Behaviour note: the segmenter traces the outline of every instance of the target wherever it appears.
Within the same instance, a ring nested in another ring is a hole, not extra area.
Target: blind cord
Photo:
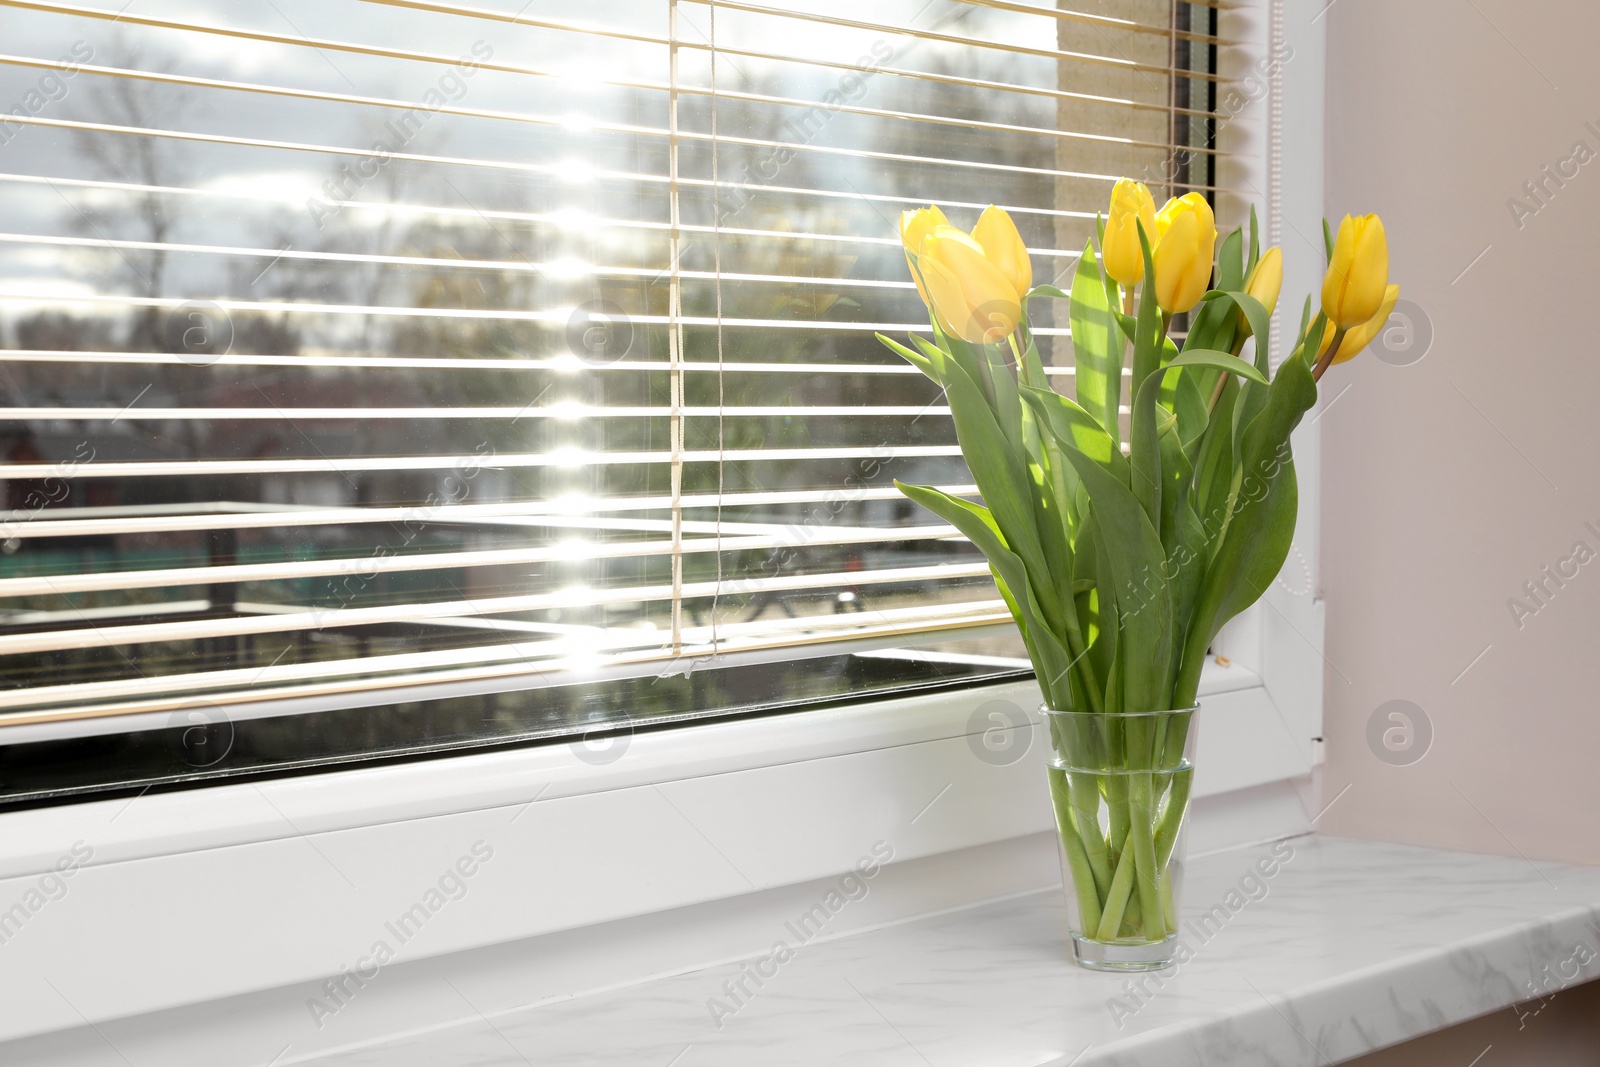
[[[710,648],[714,657],[720,646],[718,627],[718,610],[723,579],[722,537],[723,496],[725,489],[725,382],[721,256],[717,71],[716,1],[709,2],[710,70],[710,100],[712,215],[715,286],[718,406],[718,444],[716,526],[716,583],[710,610],[711,630]]]
[[[671,564],[672,597],[671,602],[671,645],[674,656],[682,654],[682,604],[683,570],[682,540],[683,520],[682,490],[684,441],[683,394],[683,321],[681,301],[681,228],[679,186],[679,91],[678,0],[669,0],[669,180],[670,246],[669,302],[670,416],[672,549]]]

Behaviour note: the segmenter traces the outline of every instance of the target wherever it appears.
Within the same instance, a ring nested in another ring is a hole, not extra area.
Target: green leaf
[[[1207,349],[1231,351],[1233,347],[1238,325],[1236,317],[1225,307],[1219,306],[1213,301],[1203,300],[1191,314],[1190,325],[1184,340],[1184,348]]]
[[[1249,381],[1256,382],[1264,386],[1268,384],[1268,379],[1263,373],[1250,363],[1238,357],[1222,351],[1200,349],[1202,350],[1185,351],[1169,363],[1165,369],[1169,372],[1177,368],[1201,366],[1210,367],[1229,372]]]
[[[910,485],[895,481],[896,485],[906,496],[954,526],[983,552],[990,563],[1005,599],[1018,620],[1047,701],[1056,709],[1071,710],[1071,706],[1060,703],[1072,692],[1064,681],[1072,667],[1072,659],[1046,623],[1033,594],[1024,563],[1009,547],[990,510],[932,487]]]
[[[1095,418],[1072,400],[1052,391],[1024,388],[1023,397],[1040,417],[1041,423],[1064,448],[1071,448],[1100,465],[1126,487],[1131,481],[1127,460],[1114,440]]]
[[[1072,600],[1072,534],[1077,519],[1071,508],[1075,493],[1075,485],[1069,490],[1066,478],[1070,468],[1061,455],[1059,446],[1048,429],[1041,426],[1037,412],[1031,406],[1023,405],[1021,419],[1028,473],[1032,484],[1036,526],[1046,559],[1052,561],[1050,575],[1055,599],[1062,606],[1063,622],[1074,623],[1070,611]],[[1065,634],[1069,650],[1074,647],[1074,636],[1070,631]]]
[[[1242,437],[1246,427],[1252,422],[1268,403],[1269,388],[1252,379],[1241,383],[1240,395],[1234,410],[1232,430],[1234,455],[1240,455]],[[1258,366],[1264,371],[1268,364],[1269,354],[1267,346],[1258,345],[1256,356]]]
[[[1009,547],[989,508],[935,488],[904,483],[896,480],[894,484],[907,497],[931,511],[952,525],[988,555],[991,546],[1009,552]]]
[[[1166,339],[1162,332],[1162,316],[1155,297],[1153,254],[1151,242],[1141,220],[1138,227],[1145,266],[1145,281],[1135,330],[1133,370],[1130,396],[1134,398],[1130,423],[1130,464],[1132,475],[1130,487],[1153,527],[1159,525],[1161,484],[1159,447],[1155,411],[1155,390],[1146,395],[1145,386],[1158,381]]]
[[[1245,317],[1253,337],[1257,337],[1257,368],[1265,374],[1267,370],[1266,357],[1271,327],[1271,318],[1265,307],[1257,300],[1246,292],[1215,290],[1206,294],[1202,301],[1217,305],[1219,311],[1231,321],[1234,317],[1233,307]]]
[[[1107,710],[1163,710],[1172,697],[1166,682],[1170,676],[1173,635],[1171,596],[1160,574],[1165,557],[1157,531],[1134,494],[1096,463],[1072,448],[1065,452],[1078,471],[1092,503],[1091,512],[1103,561],[1097,591],[1117,604],[1119,629],[1118,656],[1122,677],[1121,708],[1107,704]]]
[[[1227,291],[1244,289],[1246,279],[1243,261],[1243,231],[1235,228],[1222,242],[1219,250],[1216,289]]]
[[[1335,245],[1335,237],[1328,220],[1325,216],[1322,221],[1326,255],[1328,262],[1332,261]]]
[[[1200,522],[1206,534],[1206,545],[1210,545],[1212,538],[1224,529],[1233,470],[1233,410],[1240,394],[1239,380],[1230,377],[1211,415],[1211,420],[1203,437],[1195,465],[1197,479],[1194,496]]]
[[[1174,552],[1178,539],[1181,510],[1188,506],[1188,495],[1192,485],[1194,469],[1184,451],[1177,429],[1173,427],[1160,435],[1161,475],[1163,480],[1161,488],[1161,509],[1159,529],[1161,542],[1169,557]]]
[[[916,334],[911,334],[911,338],[927,358],[946,373],[955,365],[949,353],[932,342]]]
[[[1008,441],[1019,454],[1026,454],[1021,422],[1022,410],[1017,382],[1005,357],[1005,352],[1000,345],[986,345],[974,346],[985,361],[991,386],[997,420]]]
[[[1304,360],[1286,360],[1273,381],[1265,408],[1244,432],[1221,539],[1206,575],[1185,642],[1184,679],[1194,670],[1197,679],[1199,658],[1224,624],[1257,600],[1281,570],[1293,540],[1298,501],[1289,436],[1316,400],[1318,391]],[[1179,692],[1180,700],[1193,695]]]
[[[1177,417],[1177,428],[1182,447],[1187,452],[1204,433],[1209,422],[1208,394],[1201,391],[1200,381],[1205,380],[1214,388],[1215,373],[1203,380],[1199,376],[1200,368],[1187,368],[1174,373],[1169,373],[1163,381],[1162,402],[1170,407]],[[1175,377],[1176,381],[1169,394],[1168,380]]]
[[[1136,396],[1146,378],[1160,367],[1163,350],[1162,315],[1155,296],[1153,256],[1150,238],[1140,220],[1138,226],[1145,267],[1145,279],[1133,336],[1134,347],[1133,370],[1130,396]]]
[[[1044,389],[1051,389],[1048,377],[1044,369],[1035,340],[1030,336],[1019,364],[1019,384],[1023,386]]]
[[[1033,589],[1038,596],[1051,598],[1043,601],[1046,619],[1053,623],[1059,619],[1052,590],[1053,578],[1042,548],[1036,524],[1033,483],[1027,471],[1024,456],[1015,451],[974,383],[962,374],[953,374],[946,388],[961,448],[978,489],[1011,550],[1020,556],[1034,582]]]
[[[1106,709],[1114,711],[1126,709],[1124,690],[1124,645],[1120,638],[1119,630],[1119,639],[1109,647],[1110,661],[1103,676],[1105,681],[1103,705]]]
[[[1254,203],[1251,204],[1249,219],[1249,247],[1246,274],[1247,280],[1254,271],[1260,259],[1260,253],[1258,219]]]
[[[1041,284],[1030,290],[1023,298],[1024,303],[1037,296],[1046,296],[1061,299],[1070,299],[1070,294],[1053,285]]]
[[[1162,382],[1162,377],[1153,376],[1147,380],[1135,399],[1132,422],[1130,465],[1133,477],[1131,487],[1153,525],[1161,526],[1164,510],[1162,502],[1166,490],[1162,480],[1163,462],[1160,449],[1157,399]],[[1266,384],[1266,379],[1249,363],[1227,353],[1208,350],[1185,352],[1173,359],[1166,369],[1168,373],[1194,367],[1208,367],[1231,372],[1241,377]]]
[[[1087,649],[1081,673],[1086,676],[1096,692],[1104,696],[1106,679],[1110,677],[1118,636],[1115,602],[1109,590],[1109,567],[1104,565],[1094,524],[1085,521],[1075,546],[1075,591],[1080,585],[1088,588],[1074,594],[1080,629]]]
[[[950,362],[962,370],[977,388],[986,405],[994,412],[994,393],[986,361],[971,345],[959,338],[945,333],[938,323],[933,322],[937,346],[949,354]],[[947,379],[954,376],[947,373]]]
[[[1117,413],[1121,397],[1122,367],[1125,342],[1114,313],[1107,300],[1106,290],[1091,246],[1087,246],[1079,261],[1072,288],[1070,319],[1078,404],[1096,420],[1115,442],[1121,442]]]
[[[1159,527],[1162,493],[1157,400],[1162,376],[1153,374],[1146,378],[1143,387],[1137,391],[1130,420],[1130,445],[1129,464],[1131,472],[1130,487],[1152,525]]]
[[[1182,651],[1181,643],[1184,630],[1191,620],[1208,570],[1209,548],[1205,531],[1193,508],[1185,501],[1180,511],[1176,546],[1169,552],[1167,573],[1172,584],[1173,609],[1175,624],[1175,651]],[[1179,657],[1174,655],[1169,683],[1174,682],[1180,666]]]
[[[1303,358],[1310,365],[1314,365],[1319,357],[1318,348],[1320,348],[1321,338],[1327,327],[1329,320],[1324,312],[1319,311],[1291,356]]]
[[[919,354],[879,332],[877,337],[884,345],[904,358],[936,384],[943,385],[939,365],[934,362],[932,357]],[[943,359],[943,352],[937,354]],[[914,340],[922,340],[913,335]]]

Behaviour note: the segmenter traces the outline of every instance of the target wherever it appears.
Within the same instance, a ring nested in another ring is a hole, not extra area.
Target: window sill
[[[1232,1065],[1245,1048],[1262,1062],[1311,1066],[1341,1062],[1496,1011],[1513,1009],[1524,1022],[1552,995],[1600,976],[1600,870],[1308,835],[1199,856],[1190,866],[1182,937],[1191,954],[1176,970],[1141,976],[1100,975],[1080,969],[1069,958],[1062,891],[1043,877],[1056,863],[1049,833],[954,857],[886,866],[826,929],[801,944],[780,918],[805,913],[837,879],[380,970],[338,1002],[316,982],[0,1045],[5,1062],[48,1063],[148,1062],[187,1067],[226,1061],[349,1067],[365,1064],[681,1064],[982,1064],[988,1067],[1137,1067],[1174,1064]],[[743,974],[781,938],[796,950],[757,986]],[[885,904],[910,896],[921,902],[918,918],[885,918]],[[987,898],[951,908],[940,904],[972,891]],[[307,1013],[314,1000],[339,1007],[319,1018]]]
[[[1200,915],[1223,901],[1274,847],[1258,846],[1211,855],[1191,867],[1184,930],[1194,958],[1176,970],[1149,977],[1097,975],[1074,966],[1064,936],[1066,909],[1058,888],[807,945],[747,998],[724,992],[743,973],[744,961],[701,969],[637,986],[498,1012],[489,1005],[508,996],[458,977],[461,993],[489,1016],[447,1029],[312,1061],[323,1067],[461,1062],[515,1065],[525,1055],[546,1063],[817,1064],[981,1064],[993,1066],[1232,1064],[1244,1048],[1259,1062],[1306,1065],[1342,1061],[1519,1003],[1600,976],[1600,871],[1336,838],[1312,835],[1274,846],[1287,859],[1237,911],[1201,933]],[[733,1010],[713,1023],[712,998]]]
[[[582,940],[595,926],[687,908],[746,906],[849,869],[879,841],[892,842],[895,868],[943,870],[933,894],[944,908],[1048,883],[1054,860],[1012,855],[1009,844],[1051,828],[1035,685],[1027,682],[942,692],[817,711],[638,733],[612,763],[585,762],[567,745],[556,745],[0,815],[0,910],[19,900],[75,846],[92,850],[61,899],[47,901],[4,944],[10,978],[0,975],[0,993],[13,1007],[0,1022],[0,1041],[165,1011],[325,978],[355,965],[384,933],[383,918],[402,915],[476,848],[495,852],[469,887],[472,905],[447,907],[396,956],[405,965],[562,933]],[[1310,770],[1309,739],[1297,737],[1257,676],[1236,665],[1205,677],[1196,798],[1217,801],[1216,845],[1302,831],[1307,817],[1284,781]],[[913,889],[881,922],[930,911],[928,891]],[[1001,856],[986,879],[962,873],[975,849]],[[992,752],[992,710],[1020,716]],[[210,933],[174,953],[176,931]]]

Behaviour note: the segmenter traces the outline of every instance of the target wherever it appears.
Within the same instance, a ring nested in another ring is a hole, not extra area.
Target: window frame
[[[369,949],[373,931],[349,915],[382,915],[437,877],[441,856],[453,856],[477,838],[552,830],[538,849],[511,849],[479,905],[430,930],[418,959],[829,877],[853,865],[887,821],[905,828],[894,861],[930,858],[1050,830],[1037,686],[1030,680],[894,697],[768,716],[700,722],[433,759],[0,813],[0,908],[8,904],[81,841],[93,850],[69,890],[90,899],[44,912],[6,946],[15,974],[52,974],[66,960],[94,961],[96,998],[71,1004],[14,980],[15,1007],[0,1023],[0,1041],[339,974]],[[1214,649],[1233,665],[1207,664],[1195,797],[1232,797],[1234,822],[1270,811],[1254,788],[1304,780],[1319,762],[1324,664],[1318,561],[1320,453],[1314,415],[1294,436],[1301,501],[1295,547],[1283,581],[1225,631]],[[1324,34],[1317,3],[1254,0],[1223,12],[1224,34],[1265,50],[1286,41],[1294,56],[1273,75],[1279,106],[1261,109],[1269,143],[1251,162],[1251,184],[1293,220],[1323,213]],[[164,930],[226,930],[244,925],[294,931],[297,937],[229,936],[205,943],[202,964],[151,955]],[[1023,709],[1029,721],[1006,732],[1028,744],[1012,762],[976,759],[994,725],[983,706],[998,699]],[[1285,292],[1317,292],[1321,273],[1293,230],[1268,219],[1266,236],[1288,248]],[[358,856],[368,865],[349,885],[330,856]],[[924,821],[921,816],[941,802],[955,809]],[[636,873],[670,854],[675,862]]]

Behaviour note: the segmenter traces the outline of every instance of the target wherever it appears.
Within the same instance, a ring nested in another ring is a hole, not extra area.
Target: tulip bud
[[[967,234],[950,226],[938,226],[924,240],[918,258],[935,316],[946,330],[969,343],[997,343],[1006,339],[1018,326],[1022,313],[1021,302],[1014,283],[994,264],[987,259],[981,246]]]
[[[1262,254],[1246,285],[1246,293],[1255,298],[1266,310],[1269,316],[1273,313],[1280,293],[1283,279],[1283,266],[1281,248],[1273,247]]]
[[[925,304],[930,304],[929,297],[924,287],[915,258],[919,253],[925,239],[936,227],[948,225],[948,219],[937,205],[918,210],[903,212],[900,218],[899,227],[908,265],[920,296]]]
[[[1378,311],[1372,318],[1348,331],[1331,363],[1335,365],[1352,359],[1368,346],[1376,338],[1386,325],[1393,311],[1398,299],[1400,287],[1396,284],[1387,285],[1383,301]]]
[[[1144,280],[1144,262],[1137,224],[1141,220],[1152,243],[1156,238],[1156,215],[1153,199],[1147,187],[1141,183],[1124,178],[1117,181],[1113,189],[1102,245],[1102,257],[1107,274],[1126,288],[1131,288]]]
[[[1032,269],[1028,251],[1013,221],[1005,211],[990,204],[982,214],[970,235],[983,250],[985,257],[1014,285],[1020,301],[1032,288]]]
[[[1327,352],[1332,345],[1334,339],[1337,335],[1338,328],[1333,322],[1323,319],[1323,331],[1317,347],[1317,359],[1320,360]]]
[[[1322,294],[1322,309],[1332,323],[1350,330],[1372,319],[1384,301],[1388,284],[1388,251],[1385,231],[1380,218],[1374,214],[1356,218],[1347,215],[1341,223],[1325,278]]]
[[[1212,209],[1201,193],[1189,193],[1182,197],[1169,200],[1157,215],[1153,257],[1157,303],[1170,314],[1187,312],[1197,305],[1210,286],[1217,234]]]

